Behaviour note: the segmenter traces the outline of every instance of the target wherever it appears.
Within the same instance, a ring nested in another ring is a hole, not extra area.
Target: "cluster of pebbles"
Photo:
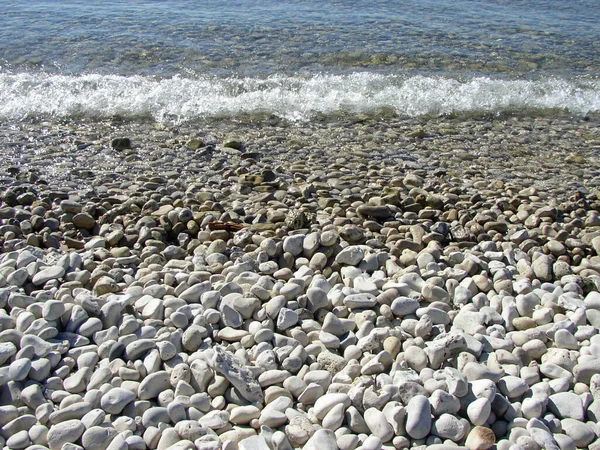
[[[300,125],[273,122],[254,125],[214,123],[209,134],[192,127],[136,123],[32,123],[0,127],[0,145],[5,162],[0,179],[0,442],[6,449],[53,450],[247,450],[462,449],[477,450],[600,449],[600,203],[599,124],[593,121],[539,118],[408,121],[364,117]]]

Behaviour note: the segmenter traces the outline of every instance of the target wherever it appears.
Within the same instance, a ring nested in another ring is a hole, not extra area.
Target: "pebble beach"
[[[391,114],[354,114],[295,124],[271,116],[242,121],[230,118],[179,124],[137,120],[27,121],[0,124],[0,327],[0,443],[3,448],[37,450],[378,450],[382,449],[473,450],[600,449],[600,122],[596,116],[514,115],[401,118]]]

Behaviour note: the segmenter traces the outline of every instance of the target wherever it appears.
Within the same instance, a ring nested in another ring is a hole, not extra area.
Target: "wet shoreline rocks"
[[[1,128],[0,143],[9,163],[0,177],[0,439],[8,448],[109,450],[180,449],[444,449],[599,448],[600,403],[600,201],[598,197],[600,128],[596,123],[565,119],[521,118],[488,121],[439,119],[428,121],[354,119],[341,123],[239,125],[213,123],[200,135],[195,127],[137,123],[24,124]]]

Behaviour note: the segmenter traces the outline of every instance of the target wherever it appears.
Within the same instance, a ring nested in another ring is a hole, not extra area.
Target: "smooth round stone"
[[[6,280],[9,285],[17,286],[21,286],[26,282],[29,275],[29,271],[24,267],[16,270],[6,277]]]
[[[486,398],[479,398],[472,402],[471,402],[467,408],[467,415],[471,423],[477,426],[484,425],[487,421],[491,412],[491,405],[490,401]]]
[[[469,433],[465,442],[465,446],[466,446],[468,450],[486,450],[490,448],[495,445],[496,441],[495,435],[491,429],[485,427],[479,426],[475,426]]]
[[[370,408],[364,412],[364,419],[372,434],[377,437],[383,442],[388,442],[393,438],[395,434],[393,429],[391,425],[387,420],[384,414],[380,411],[375,408]]]
[[[28,434],[31,441],[34,445],[46,445],[47,441],[48,428],[46,426],[37,424],[39,425],[35,425],[28,429]]]
[[[460,409],[460,400],[456,396],[449,393],[441,389],[436,389],[431,395],[429,399],[431,404],[432,412],[435,416],[440,416],[445,413],[456,414]]]
[[[383,442],[379,437],[372,435],[365,439],[362,446],[361,447],[362,450],[379,450],[382,448]]]
[[[342,404],[338,404],[333,407],[327,414],[323,419],[322,424],[323,428],[326,428],[335,431],[340,428],[344,420],[346,407]]]
[[[308,440],[303,448],[305,450],[339,450],[337,443],[336,437],[333,431],[326,429],[320,429],[315,431],[311,438]]]
[[[55,300],[47,300],[44,304],[42,311],[42,317],[48,321],[52,321],[56,320],[61,317],[65,313],[65,307],[63,302]]]
[[[564,419],[569,418],[581,421],[584,421],[585,412],[582,401],[580,396],[574,393],[568,392],[561,392],[548,396],[548,409],[560,419]]]
[[[521,409],[524,417],[528,419],[535,418],[540,418],[544,410],[544,406],[543,402],[536,398],[524,398],[522,404]]]
[[[441,415],[438,419],[434,421],[431,430],[432,434],[436,435],[443,439],[449,439],[455,442],[461,441],[466,432],[464,424],[460,420],[459,418],[453,415],[445,413]]]
[[[168,413],[168,409],[166,407],[154,406],[147,409],[142,415],[142,422],[143,426],[147,428],[153,426],[157,427],[161,422],[170,423],[170,417]]]
[[[229,415],[226,411],[222,411],[214,410],[216,411],[211,411],[199,419],[199,423],[203,426],[214,430],[222,428],[228,423],[229,419]]]
[[[327,261],[328,259],[326,255],[320,252],[316,252],[310,259],[309,263],[309,267],[314,270],[320,270],[324,269],[327,265]]]
[[[17,351],[17,347],[11,342],[4,342],[0,343],[0,365],[2,365],[7,361],[14,355],[15,355]]]
[[[307,308],[312,312],[314,312],[321,308],[327,307],[330,302],[328,298],[327,294],[323,289],[315,287],[311,287],[307,289],[306,294],[308,301]]]
[[[544,362],[539,367],[541,373],[549,378],[554,379],[567,379],[571,380],[573,376],[567,369],[556,364],[549,362]]]
[[[569,331],[565,329],[558,329],[554,335],[554,340],[555,344],[558,348],[562,348],[572,350],[578,350],[579,348],[578,342],[576,338]]]
[[[284,425],[288,421],[287,416],[283,412],[275,410],[271,408],[265,408],[262,412],[259,419],[259,425],[271,428],[277,428]]]
[[[32,364],[31,360],[27,358],[21,358],[12,362],[8,368],[8,376],[10,380],[15,381],[21,381],[25,379],[29,373],[31,368]]]
[[[592,428],[586,423],[573,419],[568,418],[561,420],[561,425],[564,433],[572,439],[578,448],[585,448],[597,438]]]
[[[343,249],[336,255],[335,261],[341,264],[345,264],[355,266],[359,264],[363,260],[364,256],[364,250],[360,247],[351,245]]]
[[[352,450],[356,449],[359,445],[360,441],[358,436],[354,434],[345,434],[338,437],[337,440],[337,444],[340,450]],[[381,448],[381,440],[377,438],[380,444],[379,448]],[[363,446],[364,449],[364,443]]]
[[[418,300],[407,297],[399,297],[394,300],[390,306],[392,313],[397,316],[401,317],[415,313],[420,306],[420,304]]]
[[[448,292],[441,287],[425,283],[421,289],[421,293],[425,301],[430,302],[428,303],[439,302],[448,303],[450,299]]]
[[[509,398],[514,398],[519,397],[525,393],[530,388],[525,381],[518,377],[509,375],[500,379],[497,385],[500,391],[504,395]]]
[[[277,328],[282,331],[290,328],[294,326],[299,321],[299,317],[297,312],[288,308],[281,308],[278,315],[277,320]]]
[[[464,367],[462,372],[468,381],[478,380],[483,379],[487,379],[492,381],[496,384],[504,375],[504,370],[496,370],[489,367],[485,365],[474,362],[468,362]]]
[[[7,448],[19,450],[28,447],[31,443],[31,441],[27,430],[22,430],[7,438],[6,442]]]
[[[340,404],[344,404],[346,408],[350,406],[351,402],[350,398],[347,394],[343,393],[332,393],[321,396],[315,403],[314,408],[314,414],[319,420],[323,420],[325,416],[335,405]]]
[[[426,352],[422,348],[415,346],[411,346],[404,351],[404,356],[405,360],[409,367],[413,369],[418,372],[427,367],[429,361]]]
[[[283,244],[283,248],[284,252],[288,252],[295,256],[299,255],[303,250],[303,244],[305,236],[301,234],[296,235],[288,236],[284,239]]]
[[[600,358],[595,358],[595,359],[583,361],[578,363],[573,369],[573,373],[576,382],[581,382],[589,385],[592,375],[600,373]]]
[[[329,230],[327,230],[321,233],[321,245],[328,247],[333,246],[338,240],[339,236],[335,231]]]
[[[111,414],[117,414],[121,413],[125,406],[135,400],[135,394],[131,391],[127,389],[121,388],[113,388],[104,394],[101,398],[101,407],[106,413]]]
[[[576,450],[577,448],[574,442],[570,437],[562,433],[560,434],[557,433],[553,435],[553,437],[556,442],[561,450]]]
[[[60,450],[64,444],[76,442],[84,432],[85,428],[81,420],[73,419],[53,425],[49,430],[47,436],[48,445],[51,450]]]
[[[414,439],[423,439],[428,435],[431,429],[431,406],[428,398],[423,395],[417,395],[411,398],[411,399],[406,407],[406,432]]]
[[[230,419],[231,423],[238,425],[245,425],[250,423],[253,419],[257,419],[260,417],[261,413],[260,409],[252,404],[247,406],[240,406],[236,407],[231,411],[230,415]]]
[[[118,431],[111,427],[106,427],[94,426],[84,431],[81,441],[85,450],[105,450],[118,433]]]
[[[170,375],[165,371],[158,371],[147,376],[140,384],[138,388],[138,398],[142,400],[147,400],[158,397],[161,392],[171,388],[170,379]]]

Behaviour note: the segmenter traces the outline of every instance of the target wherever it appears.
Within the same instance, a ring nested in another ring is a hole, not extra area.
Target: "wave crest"
[[[562,110],[581,115],[600,110],[600,80],[587,78],[575,79],[546,78],[538,80],[504,80],[485,77],[474,77],[464,80],[449,77],[386,75],[367,73],[357,73],[342,75],[274,76],[264,79],[257,78],[179,77],[163,79],[139,76],[98,75],[94,74],[75,76],[23,73],[19,74],[0,74],[0,120],[12,120],[50,118],[89,118],[100,119],[118,116],[125,118],[151,118],[158,121],[188,121],[204,118],[253,114],[272,114],[287,120],[300,121],[309,120],[317,115],[337,113],[369,113],[383,108],[390,109],[400,116],[444,115],[462,113],[497,113],[527,111]]]

